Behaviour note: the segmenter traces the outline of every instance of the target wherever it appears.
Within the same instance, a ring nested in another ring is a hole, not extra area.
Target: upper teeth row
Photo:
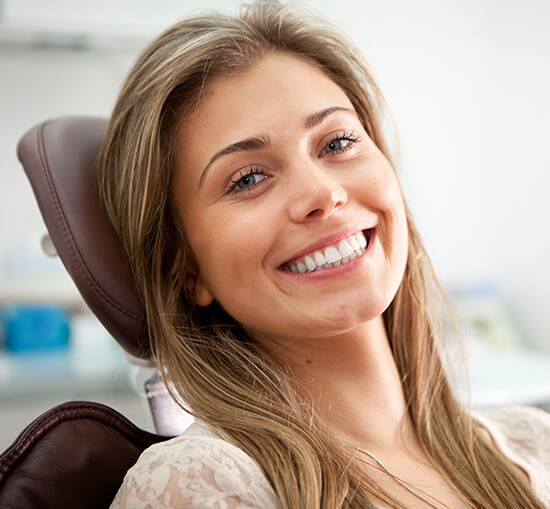
[[[302,260],[295,263],[289,264],[284,267],[287,270],[294,272],[304,273],[340,265],[354,259],[365,251],[367,244],[367,240],[362,232],[358,232],[339,242],[337,246],[330,246],[322,250],[316,251],[306,256]]]

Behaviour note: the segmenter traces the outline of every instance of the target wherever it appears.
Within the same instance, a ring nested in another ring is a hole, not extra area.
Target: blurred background
[[[546,307],[550,297],[550,200],[547,193],[550,186],[550,4],[545,0],[351,0],[342,4],[321,0],[306,2],[342,27],[363,49],[391,109],[399,134],[398,168],[405,194],[436,270],[453,303],[465,333],[474,406],[517,404],[547,405],[550,400],[550,313]],[[210,9],[234,12],[240,1],[141,0],[0,0],[0,431],[0,452],[32,418],[56,403],[72,399],[90,399],[112,405],[142,427],[152,429],[136,370],[130,366],[117,346],[87,310],[58,259],[45,256],[40,244],[45,228],[28,183],[14,153],[18,138],[31,126],[47,118],[68,115],[108,116],[127,71],[142,48],[165,27],[187,15]]]

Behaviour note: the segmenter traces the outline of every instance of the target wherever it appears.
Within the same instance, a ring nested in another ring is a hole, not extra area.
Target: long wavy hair
[[[390,159],[383,133],[384,101],[359,50],[331,24],[310,11],[273,2],[261,1],[245,6],[237,16],[210,14],[186,19],[169,28],[145,49],[126,79],[107,128],[98,171],[100,195],[125,250],[145,309],[154,359],[177,401],[185,401],[185,407],[251,456],[260,466],[284,508],[374,507],[373,498],[395,507],[404,507],[370,478],[356,453],[337,440],[297,387],[287,367],[250,336],[215,302],[205,309],[195,305],[188,285],[197,272],[197,265],[174,208],[170,188],[176,160],[176,129],[199,102],[203,91],[213,79],[237,74],[269,53],[286,52],[314,63],[347,94],[368,133],[381,151]],[[542,508],[527,482],[487,438],[454,396],[440,356],[440,289],[408,209],[409,252],[404,278],[395,297],[383,317],[415,431],[430,458],[442,474],[476,508]]]

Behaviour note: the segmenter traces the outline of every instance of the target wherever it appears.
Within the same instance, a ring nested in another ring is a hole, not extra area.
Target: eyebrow
[[[199,179],[197,189],[200,189],[206,173],[209,168],[215,161],[223,156],[231,153],[256,150],[267,147],[271,144],[267,138],[259,137],[252,137],[247,139],[239,141],[228,146],[215,153],[209,160],[202,172]]]
[[[351,113],[358,118],[359,117],[355,109],[338,106],[333,106],[314,113],[308,116],[304,124],[308,130],[313,128],[322,123],[325,119],[327,117],[333,113],[338,111],[342,111]]]
[[[270,146],[270,142],[268,138],[263,136],[258,136],[236,142],[224,148],[217,152],[210,158],[202,172],[197,187],[197,191],[201,187],[207,172],[210,167],[215,161],[224,156],[231,153],[258,150]],[[355,109],[338,106],[333,106],[314,113],[308,116],[304,123],[305,128],[309,130],[319,125],[330,115],[335,112],[340,111],[351,113],[358,118],[360,118]]]

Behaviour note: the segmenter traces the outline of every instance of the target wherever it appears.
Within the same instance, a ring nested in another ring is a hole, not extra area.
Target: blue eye
[[[337,139],[330,142],[325,146],[324,151],[328,153],[329,152],[339,152],[343,150],[347,147],[350,142],[349,140],[345,139]]]
[[[343,152],[351,148],[358,139],[353,133],[343,133],[327,143],[322,150],[320,155],[335,154]]]
[[[261,170],[254,168],[243,174],[240,174],[236,180],[232,180],[229,186],[229,193],[238,193],[251,190],[267,177]]]

